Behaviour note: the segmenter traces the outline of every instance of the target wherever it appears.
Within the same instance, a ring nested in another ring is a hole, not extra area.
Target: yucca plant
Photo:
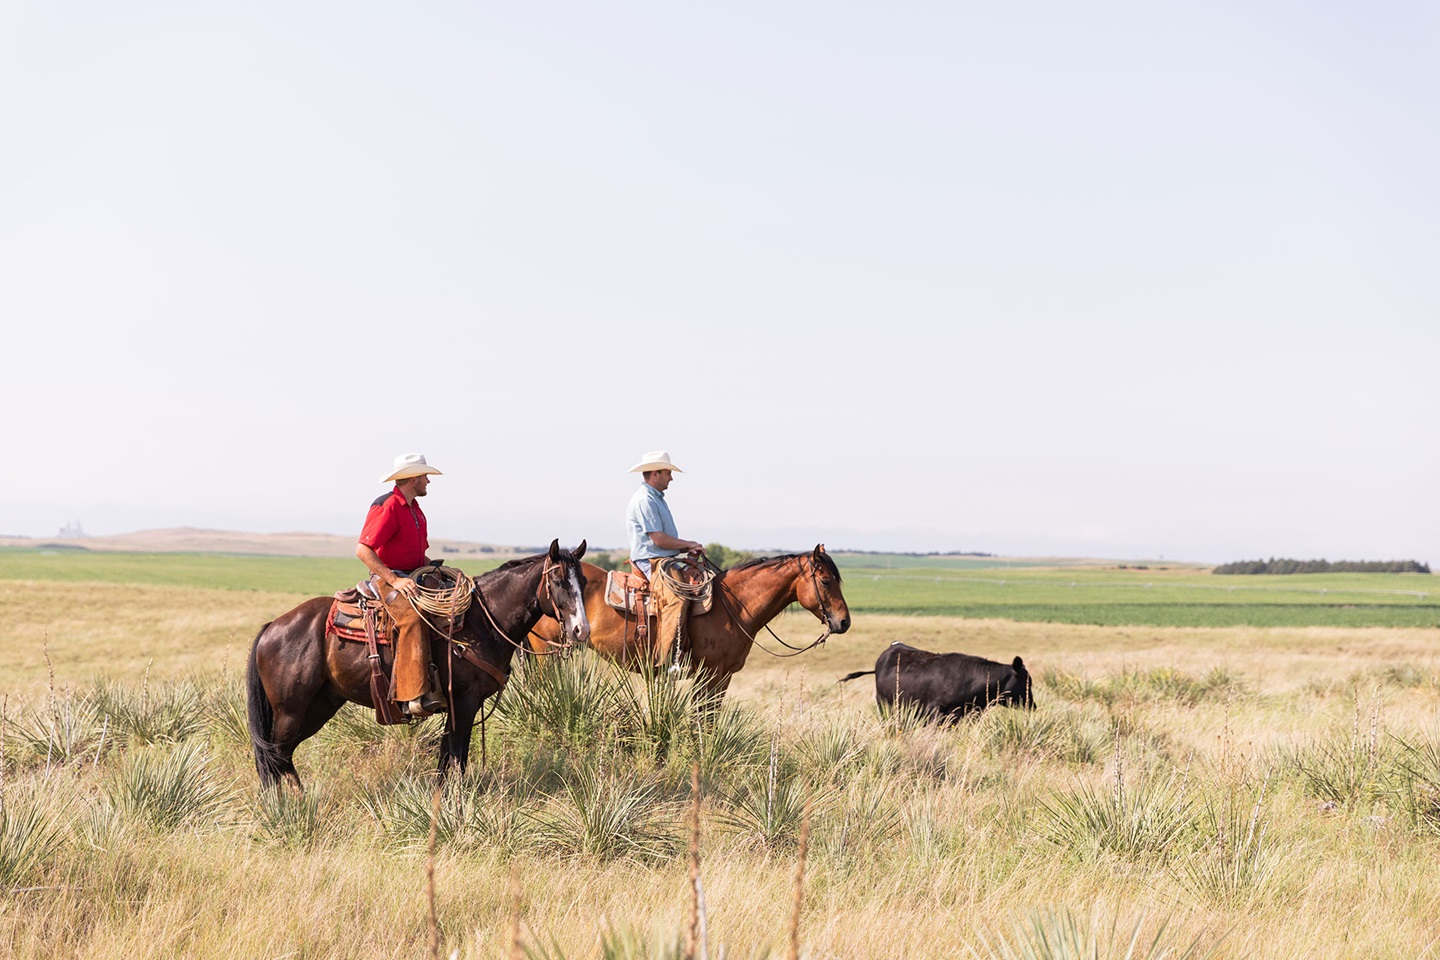
[[[1392,789],[1389,781],[1394,744],[1381,738],[1378,703],[1373,704],[1369,724],[1362,723],[1359,701],[1350,731],[1336,731],[1325,735],[1307,747],[1292,749],[1288,760],[1309,794],[1339,806],[1352,808],[1364,802],[1377,802],[1385,800]]]
[[[647,664],[642,667],[638,683],[618,674],[615,686],[616,717],[622,737],[632,748],[658,760],[664,760],[673,749],[694,736],[709,705],[700,683],[665,670],[655,670]]]
[[[0,801],[0,888],[11,888],[33,881],[48,863],[53,860],[63,845],[63,827],[59,820],[65,801],[45,803],[34,787],[26,789],[7,789]]]
[[[203,721],[210,734],[212,741],[217,745],[248,748],[250,741],[245,693],[240,684],[229,684],[210,690],[204,700]]]
[[[252,835],[257,843],[295,849],[306,849],[319,843],[338,814],[337,806],[326,794],[323,787],[312,787],[303,794],[287,789],[262,790],[258,795],[253,810],[254,824]]]
[[[231,792],[220,781],[210,765],[210,754],[197,744],[183,744],[168,750],[146,749],[131,752],[109,786],[109,798],[114,807],[125,816],[142,820],[159,829],[220,823],[229,819],[228,805],[232,799]]]
[[[1010,936],[998,933],[980,934],[979,943],[970,946],[971,955],[982,960],[1132,960],[1193,960],[1214,955],[1214,950],[1202,950],[1200,938],[1184,943],[1167,943],[1163,922],[1148,941],[1143,936],[1143,919],[1127,932],[1121,930],[1116,919],[1107,927],[1096,919],[1084,923],[1067,909],[1045,908],[1030,913],[1024,921],[1016,923]]]
[[[749,771],[732,790],[721,792],[723,803],[716,820],[724,828],[748,837],[768,851],[792,847],[797,843],[807,804],[818,806],[829,800],[828,791],[818,792],[791,770],[790,765],[781,761],[777,742],[772,740],[770,760],[766,767]]]
[[[16,757],[28,763],[43,764],[46,768],[95,762],[102,751],[114,745],[113,731],[91,696],[69,694],[49,698],[32,709],[22,711],[19,717],[7,722],[7,741],[14,741]]]
[[[1237,789],[1217,800],[1208,798],[1204,803],[1200,846],[1191,856],[1180,862],[1176,873],[1179,883],[1197,897],[1233,907],[1255,902],[1266,897],[1280,857],[1268,833],[1268,823],[1262,811],[1269,780],[1268,775],[1252,796]]]
[[[1117,769],[1117,774],[1105,788],[1099,788],[1081,781],[1070,793],[1054,794],[1041,802],[1040,832],[1043,836],[1058,846],[1086,855],[1102,852],[1133,859],[1149,856],[1171,856],[1179,850],[1191,829],[1193,799],[1186,795],[1183,782],[1141,776],[1131,785]]]
[[[587,953],[585,957],[596,957],[600,960],[693,960],[686,952],[681,934],[677,932],[660,932],[648,938],[632,926],[607,927],[600,932],[599,954]],[[567,960],[568,955],[558,946],[528,945],[523,948],[526,960]],[[725,955],[722,949],[720,957]]]
[[[480,848],[510,850],[518,848],[526,831],[518,808],[525,800],[515,798],[502,789],[482,790],[480,780],[485,775],[472,772],[463,777],[453,777],[443,785],[439,815],[435,822],[437,843],[447,848],[465,850]],[[393,849],[422,850],[428,845],[436,783],[434,776],[408,776],[375,788],[362,788],[359,800],[376,824],[383,842]]]
[[[722,774],[729,775],[766,763],[768,758],[767,741],[759,720],[742,704],[726,702],[706,712],[702,710],[692,717],[684,748],[677,757],[675,766],[687,768],[691,762],[698,762],[707,778]]]
[[[797,751],[818,778],[841,780],[846,779],[865,755],[865,745],[854,726],[836,722],[832,722],[813,735],[801,740]]]
[[[587,745],[604,736],[614,727],[621,684],[624,679],[592,657],[570,657],[562,660],[547,658],[527,664],[515,674],[496,707],[496,718],[510,738],[537,739],[575,745]]]
[[[611,777],[598,764],[581,766],[566,777],[563,791],[535,809],[525,811],[523,816],[533,824],[536,843],[565,855],[591,857],[604,861],[622,858],[653,859],[671,855],[680,848],[676,827],[677,810],[667,802],[658,781],[630,774]]]
[[[97,708],[109,721],[114,734],[121,743],[131,745],[181,742],[201,731],[207,721],[206,696],[198,685],[190,681],[152,685],[146,682],[139,690],[103,682],[93,691]]]
[[[1420,734],[1414,741],[1392,736],[1397,755],[1395,761],[1397,772],[1396,790],[1400,806],[1413,830],[1427,834],[1440,834],[1440,730],[1433,730]]]

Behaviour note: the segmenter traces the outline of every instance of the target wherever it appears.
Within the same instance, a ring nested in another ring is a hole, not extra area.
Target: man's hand
[[[419,589],[418,585],[414,580],[404,577],[397,577],[391,581],[390,586],[404,597],[412,599],[419,595]]]

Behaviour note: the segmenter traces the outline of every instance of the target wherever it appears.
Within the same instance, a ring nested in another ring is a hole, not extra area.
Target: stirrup
[[[416,719],[428,717],[441,712],[445,712],[447,708],[445,701],[435,698],[428,694],[422,694],[422,696],[410,701],[402,701],[400,705],[402,714]]]

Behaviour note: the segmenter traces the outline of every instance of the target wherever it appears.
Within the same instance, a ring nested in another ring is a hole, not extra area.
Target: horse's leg
[[[479,686],[470,686],[465,689],[456,691],[452,708],[447,725],[447,731],[441,740],[439,756],[438,774],[442,781],[452,766],[456,766],[462,777],[467,768],[470,744],[475,719],[482,702]]]
[[[720,708],[733,676],[733,672],[717,673],[702,672],[696,680],[696,688],[700,701],[700,717],[707,722],[711,721]]]
[[[315,735],[334,715],[345,702],[344,698],[323,688],[307,701],[297,703],[289,702],[282,708],[275,710],[274,740],[280,762],[280,775],[291,783],[298,792],[303,792],[303,787],[293,762],[293,756],[300,743]]]

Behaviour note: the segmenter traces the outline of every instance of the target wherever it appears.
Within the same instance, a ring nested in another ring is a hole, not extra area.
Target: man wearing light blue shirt
[[[661,567],[682,553],[702,557],[704,552],[701,542],[681,539],[663,493],[672,481],[672,472],[684,472],[671,461],[668,451],[650,451],[629,471],[642,473],[643,482],[630,500],[626,516],[632,565],[650,580],[651,595],[658,621],[655,653],[657,662],[663,663],[674,654],[677,659],[682,648],[679,642],[688,603],[671,590]]]

